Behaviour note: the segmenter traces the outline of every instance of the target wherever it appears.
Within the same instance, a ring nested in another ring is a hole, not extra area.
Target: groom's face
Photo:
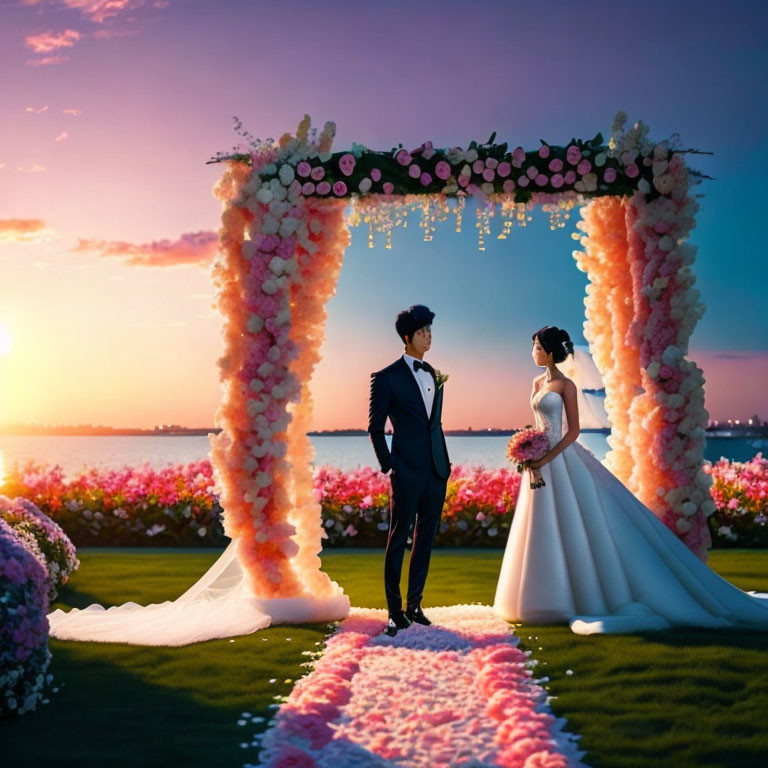
[[[431,326],[427,325],[414,332],[412,341],[412,345],[417,352],[422,355],[430,349],[431,343]]]

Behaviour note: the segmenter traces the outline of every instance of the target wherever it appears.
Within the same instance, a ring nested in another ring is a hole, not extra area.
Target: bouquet
[[[510,438],[507,448],[507,458],[511,461],[516,463],[518,471],[521,472],[528,467],[528,462],[542,458],[549,450],[549,442],[546,432],[534,429],[528,424],[525,429],[519,431]],[[533,478],[529,487],[534,489],[542,487],[546,484],[538,469],[531,470]]]

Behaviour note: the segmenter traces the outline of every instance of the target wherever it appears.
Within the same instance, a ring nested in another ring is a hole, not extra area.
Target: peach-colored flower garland
[[[340,594],[340,588],[318,569],[322,535],[320,506],[313,496],[311,445],[306,435],[313,406],[308,387],[323,337],[324,304],[333,292],[349,236],[344,221],[344,201],[306,200],[292,167],[303,158],[329,154],[336,126],[329,122],[316,142],[309,138],[309,117],[304,118],[295,137],[284,135],[276,146],[265,146],[251,157],[254,164],[230,163],[214,193],[224,201],[219,256],[212,270],[218,293],[218,305],[224,317],[225,352],[219,363],[225,393],[215,421],[224,429],[211,443],[227,535],[238,541],[238,555],[251,580],[254,593],[263,598],[310,596],[315,598]],[[263,183],[259,171],[280,167],[279,177]]]
[[[691,268],[696,249],[685,240],[693,226],[697,204],[689,192],[690,181],[683,160],[663,143],[649,149],[641,123],[622,139],[622,160],[653,165],[653,183],[660,196],[647,200],[650,185],[645,184],[629,199],[602,198],[593,201],[582,210],[583,252],[574,253],[580,266],[588,272],[592,284],[588,290],[586,332],[597,365],[605,379],[608,411],[612,424],[610,464],[613,471],[703,560],[710,542],[706,518],[716,510],[708,490],[712,479],[702,470],[707,413],[704,407],[703,372],[686,357],[690,335],[703,310]]]
[[[506,768],[572,768],[583,765],[575,736],[563,730],[566,722],[549,712],[547,693],[533,676],[536,662],[517,647],[518,640],[507,623],[495,616],[488,606],[461,605],[430,610],[435,624],[427,629],[416,624],[392,638],[381,635],[386,612],[356,608],[327,643],[311,674],[298,681],[277,713],[274,724],[263,737],[259,764],[273,768],[301,768],[398,765],[425,768],[440,765],[502,766]]]

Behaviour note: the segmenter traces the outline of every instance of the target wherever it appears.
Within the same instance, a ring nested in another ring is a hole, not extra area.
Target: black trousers
[[[390,509],[390,526],[385,554],[384,575],[386,600],[390,612],[402,610],[400,579],[405,549],[411,526],[414,525],[412,550],[410,559],[407,598],[407,605],[420,605],[427,576],[432,548],[439,525],[446,494],[447,481],[441,478],[432,470],[427,478],[417,481],[402,477],[395,471],[391,477],[392,491]]]

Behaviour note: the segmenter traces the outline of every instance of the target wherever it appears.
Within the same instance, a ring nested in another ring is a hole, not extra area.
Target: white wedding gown
[[[536,624],[568,623],[575,634],[626,633],[682,627],[731,627],[768,629],[768,595],[747,594],[725,580],[705,565],[588,450],[574,442],[540,470],[547,485],[537,490],[530,489],[527,474],[523,481],[503,559],[494,605],[497,614],[508,620]],[[544,389],[531,398],[538,428],[546,430],[553,447],[563,435],[563,399],[557,392]]]
[[[174,600],[145,606],[132,602],[106,609],[98,604],[66,612],[59,609],[48,615],[51,636],[63,640],[111,642],[153,646],[179,646],[209,640],[249,634],[273,624],[334,621],[346,617],[350,607],[349,598],[338,588],[337,594],[326,597],[261,598],[252,592],[237,555],[237,543],[233,541],[204,575],[180,597]]]

